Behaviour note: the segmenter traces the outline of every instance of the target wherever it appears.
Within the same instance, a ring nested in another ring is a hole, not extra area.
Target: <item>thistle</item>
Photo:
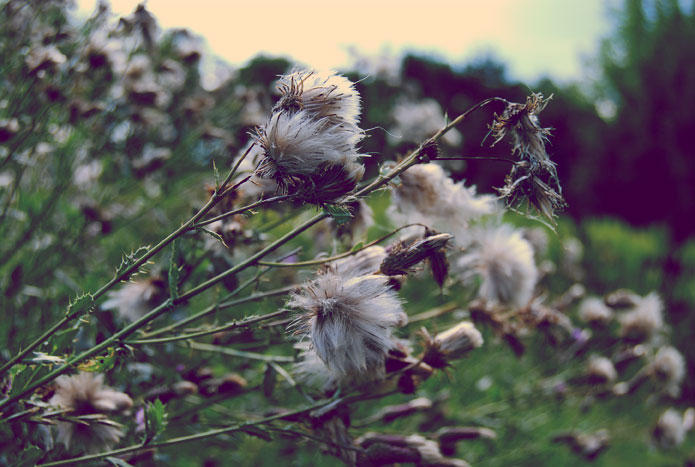
[[[57,423],[58,441],[63,443],[67,448],[77,447],[92,452],[110,448],[118,442],[123,434],[118,424],[108,419],[108,415],[122,413],[132,407],[133,402],[127,394],[119,392],[103,384],[103,374],[81,373],[73,376],[60,376],[55,381],[56,388],[55,393],[49,401],[50,404],[66,411],[72,417],[86,416],[74,421],[61,421]]]
[[[479,274],[482,280],[479,291],[480,296],[492,302],[514,305],[520,307],[527,305],[532,297],[538,276],[538,272],[534,260],[532,247],[519,231],[505,224],[495,227],[487,228],[478,232],[475,236],[476,240],[473,247],[459,259],[458,266],[462,271],[465,279],[474,274]]]
[[[309,339],[317,355],[325,365],[341,377],[352,377],[356,378],[377,377],[384,373],[384,359],[389,349],[394,346],[391,336],[392,328],[405,325],[407,318],[395,293],[389,286],[387,277],[376,275],[366,275],[355,277],[345,277],[329,271],[320,275],[292,296],[287,305],[303,311],[294,323],[295,332],[304,338]]]
[[[552,97],[546,99],[539,93],[535,93],[528,97],[525,104],[509,103],[502,115],[495,115],[495,120],[490,126],[490,131],[495,139],[493,146],[510,134],[512,141],[512,152],[518,158],[506,180],[505,186],[497,190],[510,208],[518,205],[522,200],[526,199],[551,221],[554,221],[556,211],[562,210],[566,206],[557,174],[555,163],[550,160],[545,148],[550,129],[541,127],[538,116]]]

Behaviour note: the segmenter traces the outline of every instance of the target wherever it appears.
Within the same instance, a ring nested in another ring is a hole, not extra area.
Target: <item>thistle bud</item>
[[[483,345],[483,340],[482,336],[472,323],[465,321],[443,332],[438,334],[433,338],[427,337],[423,361],[434,368],[442,368],[448,366],[450,361],[461,358],[472,350]]]
[[[443,248],[446,244],[454,236],[444,233],[430,236],[409,245],[400,242],[391,250],[381,264],[379,272],[388,276],[392,276],[405,275],[412,271],[412,267]]]
[[[617,372],[611,360],[605,357],[596,356],[592,356],[587,365],[586,374],[589,384],[603,384],[612,382],[617,379]]]

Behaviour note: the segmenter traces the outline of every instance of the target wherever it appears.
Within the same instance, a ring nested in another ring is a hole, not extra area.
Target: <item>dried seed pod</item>
[[[405,275],[412,271],[413,267],[420,262],[428,258],[434,253],[442,249],[453,236],[449,234],[444,233],[426,237],[410,244],[398,243],[388,254],[381,264],[379,272],[384,275],[391,276]]]

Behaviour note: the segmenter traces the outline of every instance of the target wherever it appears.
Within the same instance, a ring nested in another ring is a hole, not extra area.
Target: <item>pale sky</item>
[[[406,50],[432,52],[454,64],[464,64],[473,57],[489,52],[507,64],[510,77],[533,81],[544,73],[562,81],[582,79],[588,75],[584,58],[596,55],[599,39],[609,31],[608,7],[616,0],[368,0],[341,2],[298,0],[266,0],[262,2],[219,0],[150,0],[145,3],[163,28],[185,27],[204,37],[212,52],[234,65],[241,65],[260,52],[276,56],[286,56],[311,67],[320,69],[344,67],[350,63],[349,47],[354,45],[362,54],[373,55],[388,52],[397,55]],[[112,9],[117,14],[126,15],[133,11],[139,0],[111,0]],[[80,13],[92,12],[97,0],[77,0]]]

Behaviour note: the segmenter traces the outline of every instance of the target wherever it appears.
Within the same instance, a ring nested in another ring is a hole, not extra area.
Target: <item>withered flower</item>
[[[545,148],[545,144],[550,133],[550,129],[541,127],[537,116],[546,106],[551,97],[546,99],[539,93],[535,93],[528,97],[525,104],[509,103],[502,115],[495,115],[495,120],[490,126],[490,131],[495,139],[493,146],[510,134],[512,141],[512,153],[517,156],[518,160],[505,180],[506,185],[497,190],[510,208],[516,206],[526,199],[551,221],[554,221],[555,212],[561,210],[566,206],[557,174],[555,163],[550,160]]]
[[[63,443],[67,448],[77,447],[92,452],[110,448],[118,442],[123,434],[118,424],[108,419],[108,415],[121,413],[131,408],[133,403],[127,394],[119,392],[103,384],[103,374],[81,373],[73,376],[60,376],[55,380],[56,388],[55,393],[48,403],[66,411],[68,416],[75,417],[84,416],[76,421],[61,421],[57,423],[58,441]]]
[[[413,267],[417,264],[433,255],[441,250],[453,236],[449,234],[444,233],[429,236],[409,244],[404,242],[397,243],[388,253],[381,264],[379,272],[388,276],[392,276],[405,275],[411,272]]]

